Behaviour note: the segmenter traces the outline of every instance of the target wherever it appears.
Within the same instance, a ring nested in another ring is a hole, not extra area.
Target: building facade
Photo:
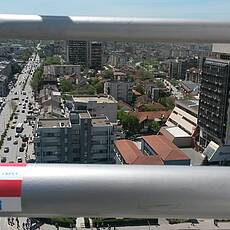
[[[98,70],[101,69],[102,65],[102,43],[94,41],[92,42],[72,40],[71,40],[67,42],[67,61],[69,64],[78,65]]]
[[[80,65],[46,65],[48,66],[44,66],[44,75],[47,76],[45,75],[60,76],[69,75],[73,74],[80,75],[81,69],[80,70]]]
[[[116,99],[117,100],[121,100],[130,103],[132,100],[132,93],[133,83],[124,81],[109,81],[104,83],[104,94],[109,95],[110,95]]]
[[[201,83],[199,111],[198,122],[200,129],[200,145],[205,148],[211,140],[220,145],[229,144],[230,142],[230,128],[229,124],[230,120],[229,101],[229,91],[230,83],[229,85],[230,71],[230,60],[216,59],[206,58],[204,61],[203,66]]]
[[[114,163],[113,149],[112,145],[114,138],[113,126],[110,122],[107,117],[92,117],[88,111],[78,111],[76,112],[70,112],[70,119],[39,119],[36,127],[35,144],[35,152],[37,156],[37,162],[41,163]]]

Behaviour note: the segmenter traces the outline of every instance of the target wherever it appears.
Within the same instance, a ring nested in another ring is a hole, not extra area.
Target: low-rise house
[[[163,161],[165,165],[190,165],[190,158],[174,144],[164,136],[162,135],[151,135],[147,136],[143,136],[142,139],[141,150],[146,154],[150,156],[157,156]]]
[[[116,140],[114,143],[114,147],[116,163],[119,164],[124,164],[143,165],[163,165],[163,162],[159,157],[155,156],[149,156],[142,153],[137,147],[133,141],[129,140]]]
[[[150,124],[154,121],[160,122],[162,124],[167,120],[170,114],[170,111],[154,111],[150,112],[133,112],[132,114],[138,118],[140,126],[141,132],[147,132]]]

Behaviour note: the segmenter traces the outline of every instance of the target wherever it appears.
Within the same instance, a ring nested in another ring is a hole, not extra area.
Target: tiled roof
[[[150,146],[163,161],[172,160],[190,160],[188,156],[182,151],[174,144],[169,141],[165,136],[161,135],[152,135],[148,136],[144,136],[142,137],[145,142]]]
[[[139,122],[140,123],[144,122],[142,121],[148,120],[161,119],[163,116],[166,120],[169,116],[171,112],[169,111],[153,111],[151,112],[135,112],[134,115],[138,118]]]
[[[117,149],[126,163],[127,164],[146,165],[163,165],[163,163],[161,159],[160,159],[156,156],[148,156],[143,154],[131,140],[116,140],[114,143]]]

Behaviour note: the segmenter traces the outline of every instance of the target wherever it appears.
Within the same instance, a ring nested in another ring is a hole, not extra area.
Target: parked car
[[[22,157],[17,157],[17,161],[18,163],[22,163]]]
[[[22,147],[20,147],[19,150],[20,152],[24,152],[24,148]]]
[[[13,125],[12,124],[11,129],[15,129],[15,126]]]
[[[10,136],[8,136],[7,139],[7,141],[11,141],[12,137]]]
[[[18,140],[14,140],[13,144],[16,145],[18,144]]]
[[[4,149],[4,153],[8,153],[9,151],[9,147],[5,147]]]
[[[6,157],[2,157],[1,159],[1,163],[6,163]]]
[[[21,146],[24,148],[26,147],[26,143],[24,141]]]

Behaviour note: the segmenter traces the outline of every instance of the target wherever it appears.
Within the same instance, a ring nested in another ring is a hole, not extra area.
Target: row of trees
[[[43,85],[43,67],[39,67],[41,68],[36,69],[36,71],[35,71],[32,79],[30,83],[33,90],[34,91],[38,92],[38,91],[42,89]]]
[[[80,86],[72,84],[72,82],[68,80],[64,79],[63,78],[60,82],[60,88],[63,93],[69,93],[75,95],[84,95],[82,94],[92,95],[99,94],[104,92],[104,84],[98,80],[97,79],[91,80],[90,79],[89,84],[82,85]]]

